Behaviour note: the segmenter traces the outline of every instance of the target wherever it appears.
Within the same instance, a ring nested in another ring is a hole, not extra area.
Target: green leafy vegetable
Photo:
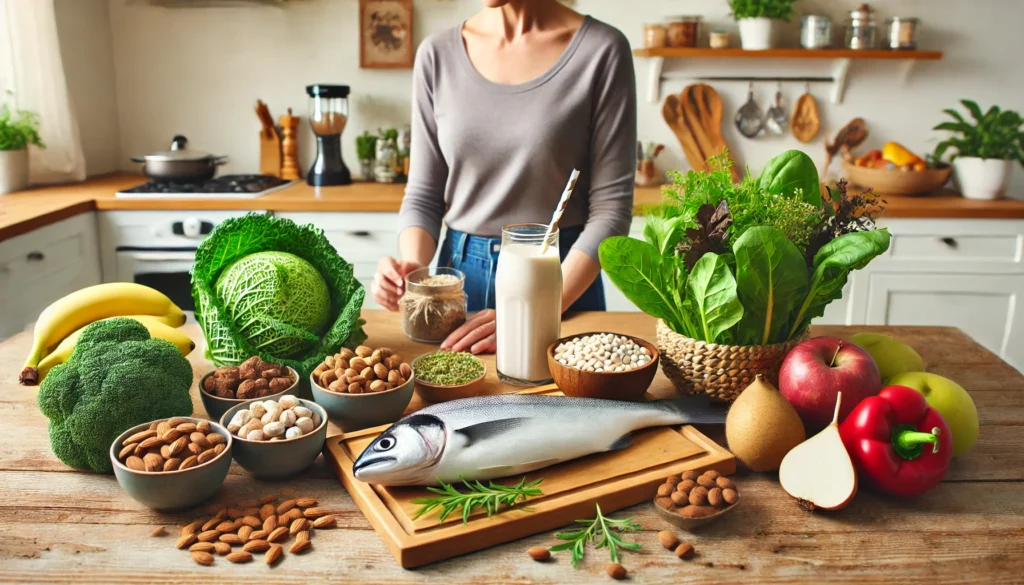
[[[354,348],[365,339],[359,318],[365,291],[353,274],[352,266],[341,258],[320,229],[311,225],[299,226],[290,220],[253,213],[222,222],[198,248],[192,271],[192,291],[196,306],[196,316],[208,342],[208,356],[216,365],[236,365],[255,354],[267,362],[283,363],[307,375],[329,354],[335,353],[343,346]],[[269,268],[288,256],[266,256],[249,266],[255,269],[258,263],[263,276],[247,279],[243,270],[234,278],[231,267],[241,260],[265,252],[282,253],[300,258],[316,272],[329,293],[329,310],[325,319],[319,315],[322,300],[317,292],[300,293],[297,288],[305,286],[318,287],[310,270],[290,261],[291,271]],[[298,280],[289,285],[289,274],[298,274]],[[301,307],[289,306],[293,300],[302,302]]]
[[[743,319],[749,344],[764,345],[787,340],[785,329],[794,307],[807,295],[808,277],[805,261],[796,246],[789,241],[781,231],[771,227],[764,226],[750,229],[736,242],[734,248],[737,265],[737,290],[744,309]]]
[[[6,100],[0,107],[0,151],[22,150],[29,145],[34,145],[40,148],[46,148],[39,134],[40,120],[38,114],[31,111],[16,109]],[[8,97],[13,96],[12,92],[7,91]]]
[[[549,551],[556,552],[570,549],[572,557],[571,562],[574,568],[578,568],[580,562],[584,556],[587,543],[594,543],[594,549],[608,548],[612,562],[619,562],[619,549],[636,550],[642,548],[640,544],[627,542],[618,533],[638,531],[644,528],[640,525],[632,522],[633,518],[618,519],[611,519],[604,516],[601,511],[599,504],[596,504],[596,515],[594,519],[576,520],[576,523],[587,527],[569,532],[556,533],[556,538],[568,541],[551,547]]]
[[[976,102],[969,100],[961,100],[961,104],[969,111],[975,124],[967,122],[957,110],[947,109],[942,111],[953,118],[954,122],[945,122],[937,125],[932,129],[950,132],[954,134],[938,144],[932,156],[938,161],[951,148],[957,152],[951,158],[959,156],[992,159],[1015,160],[1024,166],[1024,120],[1018,112],[1010,110],[1003,110],[993,105],[985,114]]]
[[[646,242],[623,236],[614,236],[603,241],[599,248],[599,257],[602,265],[612,281],[624,294],[633,303],[644,312],[663,319],[675,330],[687,329],[683,326],[684,320],[680,312],[680,306],[674,298],[676,270],[658,252],[657,248]]]
[[[644,239],[657,249],[659,254],[664,256],[674,249],[682,238],[685,231],[680,217],[662,217],[655,215],[648,215],[643,230]]]
[[[685,302],[690,312],[698,316],[698,320],[703,334],[701,338],[710,343],[720,341],[720,336],[743,318],[744,309],[737,294],[737,283],[725,260],[717,254],[707,253],[699,259],[687,279],[687,296]]]
[[[699,209],[696,217],[697,229],[687,229],[686,234],[688,241],[679,245],[679,250],[684,253],[684,258],[687,269],[691,269],[704,254],[710,252],[717,253],[723,250],[727,237],[727,231],[732,222],[727,200],[723,199],[716,205],[708,204],[702,205]]]
[[[822,316],[828,303],[840,299],[850,271],[863,268],[873,259],[888,250],[890,242],[890,236],[887,229],[856,232],[844,235],[832,241],[820,249],[814,259],[814,272],[811,279],[809,291],[794,318],[789,336],[791,337],[808,325],[812,319]]]
[[[813,161],[807,154],[798,150],[789,150],[769,161],[759,176],[758,185],[763,192],[774,195],[781,195],[787,197],[798,195],[807,203],[815,207],[821,206],[821,199],[819,179],[816,167]]]
[[[442,497],[416,498],[411,502],[423,506],[415,513],[414,520],[438,508],[442,509],[439,519],[442,523],[454,512],[461,509],[462,523],[466,523],[475,508],[484,508],[489,518],[503,505],[513,507],[519,500],[544,495],[537,486],[544,480],[540,479],[527,483],[525,477],[515,486],[504,486],[490,482],[486,487],[479,481],[462,481],[469,493],[459,492],[453,485],[439,481],[441,487],[427,487],[428,490]]]
[[[754,18],[761,17],[773,19],[780,19],[788,22],[792,16],[793,6],[797,0],[730,0],[729,3],[732,9],[734,18],[738,20],[746,18]]]

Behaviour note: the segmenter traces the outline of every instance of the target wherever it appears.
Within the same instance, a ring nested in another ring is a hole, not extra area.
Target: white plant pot
[[[775,40],[775,20],[763,17],[740,19],[738,22],[742,48],[745,50],[764,50],[773,48]]]
[[[0,194],[9,193],[25,189],[28,185],[29,169],[28,164],[28,152],[26,148],[19,150],[0,150]]]
[[[989,200],[999,198],[1003,196],[1012,161],[1001,159],[985,159],[974,157],[957,157],[952,163],[963,198]]]

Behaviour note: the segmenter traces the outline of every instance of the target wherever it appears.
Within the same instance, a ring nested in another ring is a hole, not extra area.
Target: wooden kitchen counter
[[[120,173],[91,178],[79,184],[40,187],[0,196],[0,241],[34,230],[78,214],[94,210],[177,210],[181,209],[360,212],[398,212],[404,192],[405,184],[356,183],[350,186],[314,188],[301,181],[290,187],[253,199],[117,199],[116,192],[145,182],[145,177]],[[887,197],[888,205],[883,217],[903,218],[1024,219],[1024,200],[979,201],[968,200],[944,191],[940,196],[915,198]],[[637,188],[635,196],[634,215],[640,215],[646,207],[657,205],[661,200],[660,188]]]
[[[749,582],[994,583],[1020,582],[1024,565],[1024,376],[955,329],[918,327],[869,328],[815,327],[815,334],[844,335],[867,329],[890,334],[916,347],[934,372],[953,378],[968,389],[976,402],[981,420],[980,440],[971,452],[954,462],[945,482],[917,499],[899,500],[861,491],[849,507],[836,513],[809,513],[799,508],[780,488],[774,475],[742,472],[736,477],[744,497],[739,509],[694,536],[674,530],[698,549],[696,559],[681,562],[657,543],[656,532],[668,528],[647,502],[617,513],[615,517],[633,516],[645,529],[628,537],[644,547],[621,555],[632,582],[685,583]],[[607,551],[589,549],[579,571],[570,566],[567,553],[556,553],[553,563],[535,563],[524,552],[531,546],[557,543],[551,532],[412,570],[402,570],[321,458],[297,479],[273,483],[256,481],[234,464],[219,497],[239,501],[290,488],[300,495],[315,497],[338,518],[338,528],[314,534],[312,551],[300,557],[289,555],[272,570],[260,561],[236,566],[219,557],[211,568],[193,564],[187,552],[173,548],[179,526],[192,519],[192,515],[161,515],[142,507],[122,492],[113,477],[72,471],[50,453],[45,420],[36,407],[37,389],[18,386],[15,379],[30,345],[30,333],[24,332],[0,343],[0,404],[8,424],[0,461],[0,582],[71,583],[327,583],[442,583],[453,585],[488,583],[606,583]],[[591,330],[608,330],[654,338],[654,319],[637,313],[588,313],[569,317],[562,327],[566,334]],[[387,345],[410,357],[432,348],[406,340],[395,314],[369,310],[365,315],[370,345]],[[200,357],[202,345],[191,356],[197,376],[212,367]],[[661,396],[673,392],[660,372],[651,393]],[[701,429],[722,442],[721,426]],[[167,526],[168,536],[149,536],[156,526]],[[193,399],[198,416],[204,413],[193,386]],[[493,357],[487,357],[493,390]],[[188,326],[198,343],[198,328]]]

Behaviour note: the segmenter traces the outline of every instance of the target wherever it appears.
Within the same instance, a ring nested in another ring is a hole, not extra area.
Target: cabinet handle
[[[41,261],[45,259],[45,257],[43,253],[39,251],[33,251],[28,253],[26,257],[27,261],[32,262],[37,262]]]
[[[958,248],[958,244],[957,240],[951,237],[943,237],[939,240],[950,248],[954,250]]]
[[[372,233],[368,231],[351,231],[350,230],[349,235],[356,237],[369,237]]]

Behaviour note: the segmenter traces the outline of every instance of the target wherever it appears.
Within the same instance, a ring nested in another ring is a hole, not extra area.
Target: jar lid
[[[802,21],[815,21],[819,20],[826,21],[831,21],[830,17],[826,15],[822,14],[807,14],[802,17]]]
[[[699,22],[702,20],[702,16],[698,15],[684,15],[680,16],[676,16],[667,18],[668,22]]]
[[[315,84],[306,87],[306,92],[310,97],[333,98],[347,98],[350,92],[350,87],[346,85],[335,85]]]
[[[865,3],[860,5],[849,13],[851,19],[870,19],[875,11],[867,4]]]
[[[916,24],[920,22],[920,19],[915,17],[891,17],[886,19],[885,23],[911,23]]]

